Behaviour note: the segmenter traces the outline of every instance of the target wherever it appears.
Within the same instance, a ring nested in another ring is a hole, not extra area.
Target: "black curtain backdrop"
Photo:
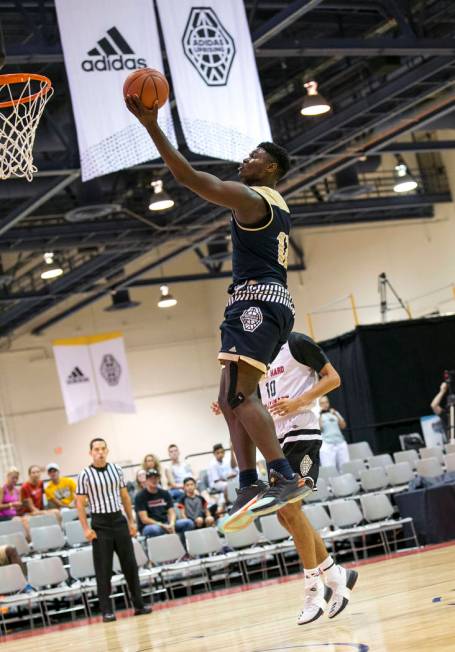
[[[421,432],[419,418],[432,413],[430,405],[432,399],[439,389],[445,369],[455,369],[455,317],[439,317],[356,327],[354,331],[320,344],[341,376],[343,386],[330,395],[331,404],[345,417],[348,424],[347,439],[352,442],[367,440],[376,454],[400,450],[399,435],[414,432]]]

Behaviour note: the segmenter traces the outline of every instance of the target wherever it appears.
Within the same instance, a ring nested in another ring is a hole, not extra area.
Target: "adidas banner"
[[[71,424],[96,414],[101,410],[112,412],[128,413],[135,412],[135,408],[131,390],[123,338],[120,332],[99,335],[56,340],[53,345],[58,374],[68,421]]]
[[[153,143],[137,120],[125,107],[122,89],[124,80],[133,70],[148,67],[163,70],[163,66],[153,0],[59,0],[55,0],[58,21],[77,130],[83,181],[108,173],[123,169],[159,156]],[[172,142],[176,144],[169,103],[160,110],[159,121],[161,127]]]
[[[178,110],[187,144],[192,152],[240,162],[260,141],[272,139],[255,60],[254,53],[243,0],[157,0],[159,15],[169,62]]]

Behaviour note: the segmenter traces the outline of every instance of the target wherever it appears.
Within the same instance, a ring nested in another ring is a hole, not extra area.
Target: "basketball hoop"
[[[47,77],[39,74],[23,73],[19,74],[6,74],[0,75],[0,180],[5,180],[12,176],[25,177],[28,181],[32,181],[34,172],[38,170],[33,164],[33,148],[36,130],[45,106],[53,93],[51,82]]]

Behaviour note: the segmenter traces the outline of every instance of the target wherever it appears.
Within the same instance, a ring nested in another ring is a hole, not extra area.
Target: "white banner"
[[[186,141],[191,151],[228,160],[241,161],[259,142],[271,140],[271,133],[259,79],[243,0],[157,0],[158,9],[168,57],[179,115]]]
[[[129,413],[136,412],[130,384],[127,361],[123,338],[120,333],[113,333],[110,337],[102,336],[91,338],[90,351],[97,384],[100,406],[104,411],[113,412]]]
[[[125,107],[122,89],[124,81],[130,72],[136,69],[147,67],[163,70],[163,66],[155,14],[152,0],[55,0],[58,21],[76,124],[83,181],[149,160],[159,156],[153,143],[140,123]],[[159,111],[159,124],[172,142],[176,144],[169,103]]]
[[[68,421],[71,424],[96,414],[101,410],[112,412],[131,413],[136,411],[130,385],[127,362],[122,334],[117,332],[93,336],[54,340],[53,345],[58,374]]]
[[[55,359],[68,422],[74,423],[98,413],[98,397],[87,338],[86,337],[57,340],[53,342]]]

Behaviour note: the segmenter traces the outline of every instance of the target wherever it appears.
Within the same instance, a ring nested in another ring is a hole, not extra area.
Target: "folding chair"
[[[373,455],[369,442],[364,441],[348,444],[349,457],[351,461],[357,459],[365,460]]]
[[[455,472],[455,451],[454,453],[450,453],[444,456],[444,462],[446,467],[446,471],[449,472]]]
[[[149,560],[140,542],[136,538],[132,538],[133,547],[138,570],[139,579],[141,586],[148,586],[151,590],[145,593],[143,590],[143,595],[152,596],[155,592],[153,589],[155,580],[160,577],[160,571],[157,567],[150,568]],[[120,562],[117,554],[115,552],[113,563],[113,569],[115,573],[120,574],[122,573]],[[126,587],[131,602],[131,597],[127,584]]]
[[[70,613],[73,620],[75,611],[82,609],[87,617],[88,613],[83,596],[83,591],[81,585],[75,584],[69,587],[66,583],[69,577],[61,559],[58,557],[48,557],[41,559],[32,559],[27,564],[28,581],[34,588],[38,590],[40,600],[44,607],[44,611],[46,619],[49,625],[51,624],[51,616],[59,614]],[[70,607],[48,610],[48,602],[52,602],[55,606],[55,601],[60,601],[66,599],[70,601]],[[78,607],[74,605],[75,600],[79,598],[81,603]]]
[[[358,481],[360,477],[360,471],[366,469],[365,462],[361,459],[353,459],[353,460],[346,462],[341,465],[341,473],[344,474],[351,473]]]
[[[15,547],[19,556],[26,556],[30,554],[30,547],[26,540],[24,535],[20,533],[13,533],[6,535],[0,535],[0,545],[11,545]]]
[[[207,573],[200,560],[194,560],[182,561],[187,553],[181,541],[180,537],[176,533],[147,538],[147,553],[150,561],[158,567],[167,598],[169,590],[172,599],[174,596],[174,589],[181,587],[185,588],[187,595],[191,595],[191,587],[200,584],[204,585],[205,590],[209,590],[209,586]]]
[[[80,582],[81,588],[85,596],[86,604],[89,613],[91,616],[91,603],[98,601],[93,558],[92,546],[69,552],[68,556],[70,577]],[[122,597],[126,608],[129,606],[127,594],[125,587],[126,586],[123,574],[116,574],[111,577],[111,586],[114,592],[110,594],[111,601],[118,597]]]
[[[421,448],[419,452],[422,459],[435,458],[442,464],[443,462],[443,451],[442,447],[434,446],[436,447],[425,447]]]
[[[44,618],[39,596],[38,591],[31,591],[23,592],[28,583],[19,565],[14,564],[0,567],[0,583],[2,595],[0,597],[0,610],[2,626],[5,634],[7,633],[7,624],[14,622],[22,621],[23,617],[20,618],[14,615],[10,618],[6,618],[5,611],[13,607],[28,607],[29,613],[30,627],[34,628],[34,618],[40,616],[43,626],[46,624]],[[36,604],[39,610],[39,614],[34,614],[33,608]]]
[[[237,476],[236,478],[229,480],[228,479],[226,492],[228,504],[229,503],[234,503],[237,497],[237,490],[239,487],[239,480]]]
[[[422,459],[417,462],[417,474],[423,477],[430,478],[434,478],[443,475],[443,469],[439,459],[432,457]]]
[[[381,465],[380,467],[375,467],[361,471],[360,476],[360,481],[362,489],[366,492],[372,491],[376,491],[385,488],[388,484],[388,478],[384,469]]]
[[[319,477],[317,483],[316,489],[303,498],[304,504],[311,503],[320,502],[324,502],[328,499],[330,495],[328,483],[324,478]]]
[[[319,479],[330,480],[331,478],[339,475],[339,473],[336,467],[334,466],[321,466],[319,470]]]
[[[83,529],[79,520],[75,520],[64,523],[64,529],[66,534],[67,542],[70,547],[77,547],[85,545],[89,545],[87,541],[84,534]]]
[[[347,473],[339,476],[332,477],[330,480],[331,487],[334,494],[336,498],[351,496],[359,492],[359,486],[355,478],[351,473]]]
[[[54,513],[45,514],[32,516],[30,516],[29,521],[30,530],[31,529],[37,528],[41,527],[59,525],[56,517]]]
[[[276,513],[261,517],[260,524],[264,538],[273,546],[271,550],[277,558],[277,561],[282,564],[284,572],[287,573],[289,566],[300,564],[294,543],[289,533],[280,523]],[[295,560],[288,564],[286,559],[290,556]]]
[[[394,511],[388,496],[382,493],[369,494],[360,498],[363,513],[366,521],[372,524],[374,531],[378,531],[383,542],[385,553],[391,553],[388,536],[388,532],[392,532],[393,536],[394,551],[397,551],[397,531],[404,530],[404,525],[410,525],[412,536],[404,536],[401,541],[415,540],[414,541],[417,548],[419,544],[412,517],[408,517],[396,519],[392,519]]]
[[[70,508],[66,509],[62,509],[61,512],[62,520],[62,524],[64,525],[69,522],[75,521],[78,517],[78,514],[77,509],[73,508]]]
[[[307,505],[303,507],[304,513],[308,519],[315,530],[321,533],[328,531],[332,524],[331,519],[325,508],[320,505]]]
[[[261,572],[264,580],[266,579],[267,561],[270,556],[267,546],[260,546],[261,537],[260,533],[253,522],[250,525],[243,529],[236,532],[230,532],[226,533],[226,538],[227,544],[237,552],[240,565],[244,575],[245,581],[249,581],[250,575]]]
[[[192,530],[185,532],[186,547],[190,556],[200,558],[202,566],[206,570],[210,587],[215,579],[214,573],[221,570],[221,578],[224,579],[226,586],[230,586],[230,566],[234,563],[239,563],[238,555],[234,552],[223,553],[224,542],[221,539],[216,529],[212,527],[196,530]],[[244,577],[240,570],[240,576],[243,581]]]
[[[370,469],[373,468],[381,467],[385,469],[387,466],[393,464],[392,458],[390,454],[380,454],[382,455],[377,455],[367,458],[367,463]]]
[[[45,553],[48,555],[55,554],[55,551],[60,551],[65,545],[65,538],[61,529],[58,525],[51,525],[49,526],[39,527],[31,529],[31,542],[34,552],[39,553]],[[61,554],[61,552],[57,553],[57,554]]]
[[[22,523],[19,519],[13,519],[9,521],[4,521],[0,522],[0,536],[12,534],[17,533],[25,535],[25,530]]]
[[[334,541],[340,540],[344,540],[348,541],[350,548],[355,560],[358,561],[357,548],[354,543],[355,537],[363,537],[364,533],[363,528],[358,526],[363,520],[363,515],[355,499],[340,499],[330,503],[329,508],[331,519],[337,530],[332,533],[330,538]]]
[[[414,478],[414,474],[410,462],[404,461],[387,466],[386,469],[387,476],[390,484],[395,487],[402,485],[406,487],[413,478]]]
[[[414,449],[410,449],[408,450],[395,452],[393,455],[394,457],[395,463],[408,462],[413,470],[415,470],[419,457],[417,451]]]

